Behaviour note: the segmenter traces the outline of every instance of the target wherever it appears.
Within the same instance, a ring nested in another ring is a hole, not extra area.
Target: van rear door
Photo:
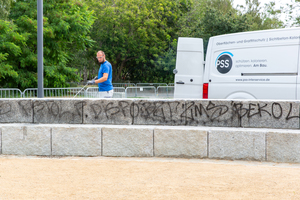
[[[176,69],[174,70],[175,76],[175,83],[174,98],[189,98],[198,99],[202,98],[203,77],[204,65],[203,44],[203,40],[200,38],[188,38],[180,37],[178,40],[177,52],[176,63]]]

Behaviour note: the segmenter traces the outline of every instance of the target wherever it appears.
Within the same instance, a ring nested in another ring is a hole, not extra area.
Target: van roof
[[[261,33],[271,32],[278,31],[298,30],[299,32],[300,28],[300,27],[292,27],[290,28],[271,29],[262,30],[252,31],[241,32],[226,34],[209,37],[211,38],[215,38],[227,36],[236,35],[246,34]]]

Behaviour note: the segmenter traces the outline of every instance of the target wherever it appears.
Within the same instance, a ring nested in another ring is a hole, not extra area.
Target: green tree
[[[279,15],[282,11],[279,9],[275,9],[275,2],[269,2],[268,4],[262,5],[261,4],[259,0],[246,0],[246,7],[241,6],[240,8],[242,12],[247,18],[247,20],[249,24],[249,30],[258,30],[271,29],[280,28],[284,27],[284,23],[279,19]]]
[[[299,12],[297,14],[295,17],[295,23],[293,23],[297,26],[300,26],[300,14],[298,14]],[[300,11],[300,0],[295,0],[295,5],[291,7],[297,8],[295,9],[299,11],[299,9]]]
[[[153,81],[155,82],[164,83],[170,83],[174,82],[174,77],[173,70],[175,69],[176,63],[177,45],[177,41],[175,38],[173,41],[169,41],[169,48],[160,53],[160,55],[156,57],[156,59],[151,60],[151,64],[152,64],[154,69],[153,72],[153,77],[157,78]],[[152,77],[149,77],[149,81],[145,81],[148,82],[152,79]]]
[[[249,29],[249,23],[247,17],[234,8],[233,8],[231,0],[195,0],[194,4],[194,8],[189,12],[184,15],[179,21],[178,25],[180,26],[178,33],[178,37],[190,37],[203,38],[204,42],[204,50],[206,50],[209,38],[216,35],[239,32],[245,31]]]
[[[26,36],[18,34],[16,31],[16,27],[13,23],[6,21],[0,19],[0,84],[2,85],[7,82],[7,78],[17,79],[18,77],[18,73],[14,70],[12,65],[15,64],[11,61],[18,59],[21,54],[21,50],[20,46],[24,45],[26,40]],[[10,86],[9,84],[6,85]]]
[[[94,19],[86,4],[79,0],[48,0],[43,3],[44,20],[43,18],[44,28],[44,87],[62,87],[67,86],[67,82],[73,80],[78,81],[79,77],[76,73],[77,69],[67,65],[72,54],[76,51],[84,50],[93,43],[92,41],[88,36],[90,30]],[[29,87],[37,87],[37,16],[36,1],[32,0],[17,0],[11,11],[9,18],[13,20],[17,27],[16,31],[27,36],[26,44],[21,46],[21,53],[18,60],[16,58],[13,68],[19,74],[18,79],[11,79],[9,82],[15,87],[22,89]]]
[[[89,1],[95,12],[96,18],[91,35],[96,44],[91,51],[94,57],[96,52],[101,49],[106,53],[106,58],[111,62],[113,69],[113,81],[115,82],[126,79],[134,80],[138,78],[142,80],[145,76],[149,76],[149,71],[154,69],[155,62],[149,61],[155,59],[163,52],[169,48],[169,38],[173,37],[175,25],[181,13],[189,9],[189,1],[185,0],[150,0],[103,0],[101,1]]]
[[[129,68],[126,70],[127,74],[126,80],[130,80],[132,82],[158,83],[167,83],[174,82],[174,78],[173,69],[175,68],[176,60],[177,40],[175,39],[171,41],[171,39],[167,40],[169,44],[167,49],[161,51],[159,54],[155,56],[151,56],[146,62],[140,63],[138,67],[133,67]],[[132,63],[128,63],[128,66],[136,66],[136,63],[133,61]]]
[[[179,20],[178,25],[178,30],[177,35],[180,37],[202,37],[203,33],[203,28],[208,24],[204,24],[203,20],[205,16],[209,15],[209,9],[213,9],[214,11],[218,11],[221,16],[217,17],[219,18],[224,17],[223,14],[225,14],[229,12],[231,13],[235,11],[237,12],[237,11],[233,9],[232,4],[230,0],[194,0],[192,9],[188,12],[183,15]],[[212,24],[215,21],[211,21]]]
[[[295,26],[299,27],[300,25],[300,0],[294,0],[292,1],[281,8],[281,12],[286,13],[287,15],[287,17],[286,22],[287,26]]]
[[[12,0],[0,0],[0,19],[7,19],[7,17],[10,11]]]

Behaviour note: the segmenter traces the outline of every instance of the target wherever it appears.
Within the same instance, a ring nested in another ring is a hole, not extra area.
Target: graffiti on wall
[[[224,126],[242,127],[246,124],[251,127],[251,124],[266,124],[266,121],[280,122],[278,126],[287,123],[293,122],[295,127],[299,128],[299,105],[297,102],[271,101],[242,101],[202,100],[195,101],[189,100],[184,101],[172,100],[117,100],[114,99],[110,100],[15,100],[7,100],[0,102],[0,118],[1,122],[11,122],[18,123],[22,122],[39,123],[53,123],[102,124],[138,124],[179,125],[201,125]],[[270,127],[274,126],[271,123]]]
[[[113,101],[105,103],[105,101],[100,103],[96,101],[85,106],[90,107],[91,111],[90,113],[94,119],[103,120],[109,120],[129,118],[132,124],[151,124],[174,125],[197,125],[220,124],[225,123],[229,126],[242,126],[242,121],[257,120],[265,119],[266,120],[281,120],[283,123],[292,120],[299,120],[299,109],[297,105],[289,102],[261,102],[221,101],[152,101],[143,100],[139,101]]]

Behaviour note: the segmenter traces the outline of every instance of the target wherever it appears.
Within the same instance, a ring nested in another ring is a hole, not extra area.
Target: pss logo
[[[229,52],[224,52],[220,54],[217,58],[215,64],[217,69],[220,73],[225,74],[229,72],[231,70],[233,61],[232,60],[233,54]]]

